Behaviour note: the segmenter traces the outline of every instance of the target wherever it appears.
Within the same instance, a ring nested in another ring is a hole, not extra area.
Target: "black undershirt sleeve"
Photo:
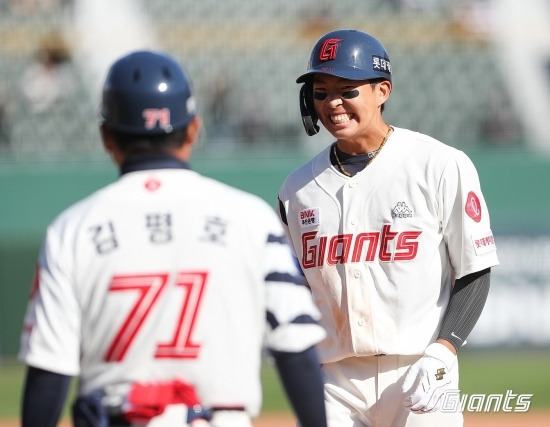
[[[271,351],[273,357],[282,383],[290,402],[299,421],[301,427],[327,427],[324,399],[324,386],[318,357],[314,346],[308,349],[299,353],[295,353]]]
[[[451,295],[447,309],[438,338],[444,339],[450,342],[455,348],[457,352],[464,343],[476,324],[483,310],[488,294],[490,286],[490,268],[474,273],[468,275],[456,280]]]
[[[288,226],[288,222],[284,205],[282,201],[278,198],[278,204],[280,216],[281,220]]]
[[[25,380],[21,411],[22,427],[55,427],[59,420],[67,395],[72,377],[59,374],[33,367],[28,367]]]

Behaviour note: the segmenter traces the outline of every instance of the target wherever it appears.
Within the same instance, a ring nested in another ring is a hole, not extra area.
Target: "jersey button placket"
[[[352,274],[354,279],[360,280],[360,279],[362,275],[360,271],[359,270],[355,270]],[[365,319],[361,318],[360,317],[357,321],[357,324],[360,326],[364,326],[366,322]]]
[[[355,180],[352,180],[347,183],[348,190],[349,188],[349,192],[344,189],[344,200],[347,200],[346,208],[348,212],[353,214],[357,210],[353,207],[354,205],[355,196],[356,191],[350,191],[355,190],[359,183]],[[351,217],[347,219],[346,226],[346,232],[355,232],[357,227],[358,223],[357,217]]]

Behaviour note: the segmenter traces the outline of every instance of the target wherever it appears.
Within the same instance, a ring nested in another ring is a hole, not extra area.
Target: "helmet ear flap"
[[[314,108],[313,97],[313,89],[312,84],[304,83],[300,90],[299,99],[300,105],[300,109],[302,120],[306,132],[310,137],[318,133],[320,128],[317,124],[318,118]]]

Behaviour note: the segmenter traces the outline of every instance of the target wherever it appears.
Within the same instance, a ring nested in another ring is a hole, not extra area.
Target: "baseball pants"
[[[382,355],[380,356],[354,357],[323,365],[325,380],[325,397],[328,423],[330,427],[463,427],[463,416],[461,412],[435,412],[423,414],[414,414],[405,408],[403,403],[404,397],[401,391],[401,386],[404,380],[404,375],[410,365],[418,360],[420,356],[410,356]],[[451,374],[453,379],[452,389],[458,390],[458,363]]]

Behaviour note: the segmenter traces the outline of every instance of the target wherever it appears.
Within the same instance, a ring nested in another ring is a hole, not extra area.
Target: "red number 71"
[[[109,288],[109,292],[138,291],[138,297],[116,334],[103,359],[108,362],[122,361],[132,343],[161,294],[166,288],[169,277],[165,272],[155,274],[133,275],[114,275]],[[157,344],[155,358],[194,358],[198,357],[200,345],[193,342],[191,338],[206,283],[207,272],[178,272],[176,285],[184,288],[182,303],[176,326],[170,342]]]

